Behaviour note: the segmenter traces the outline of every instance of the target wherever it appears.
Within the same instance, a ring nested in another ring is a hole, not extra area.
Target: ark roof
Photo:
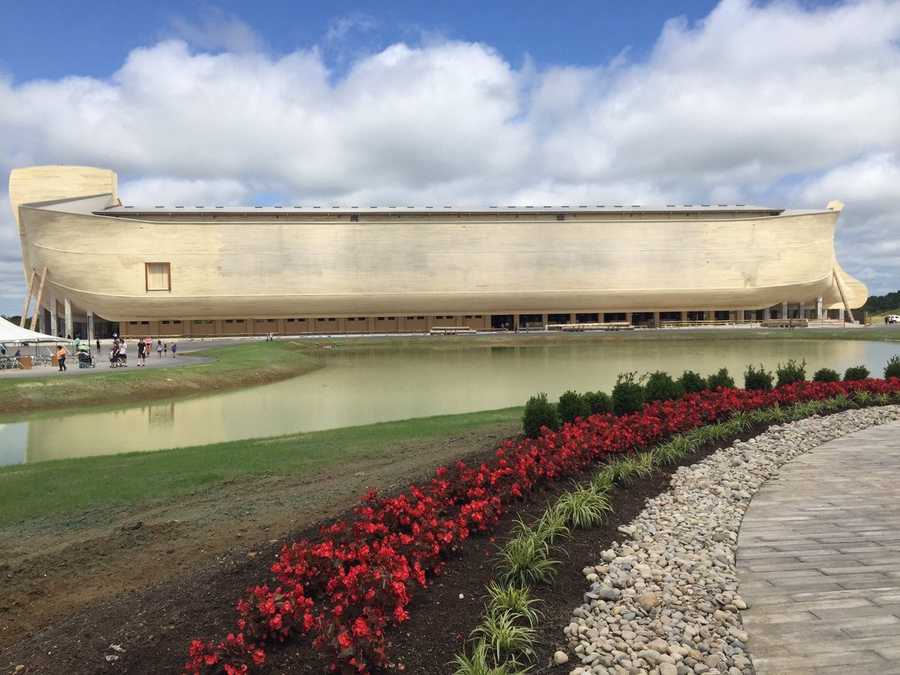
[[[322,205],[264,206],[184,205],[168,206],[159,205],[149,206],[137,206],[131,205],[110,207],[96,213],[104,215],[177,214],[181,213],[247,215],[296,213],[300,214],[413,213],[495,214],[500,212],[511,213],[622,213],[626,212],[653,213],[689,213],[693,212],[714,213],[780,215],[785,209],[743,204],[730,205],[724,204],[669,204],[661,206],[647,206],[628,204],[607,204],[593,205],[580,204],[576,205],[507,205],[462,207],[438,205],[434,206],[405,206],[401,205],[379,206],[375,205],[359,206]]]

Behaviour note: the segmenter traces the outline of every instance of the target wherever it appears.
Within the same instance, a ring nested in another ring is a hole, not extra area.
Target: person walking
[[[67,369],[66,365],[66,361],[67,351],[64,345],[57,345],[58,372],[65,372]]]
[[[174,358],[176,357],[177,343],[173,342],[171,349],[172,353],[172,357]]]
[[[163,343],[163,351],[166,356],[168,355],[168,350],[169,348],[168,343]]]
[[[100,340],[98,337],[96,340],[96,347],[98,358],[101,352],[101,347]]]
[[[137,366],[139,367],[143,366],[145,357],[145,347],[144,342],[139,340],[137,347],[138,352],[137,355]]]
[[[162,358],[163,350],[163,345],[161,340],[158,340],[156,350],[160,359]]]

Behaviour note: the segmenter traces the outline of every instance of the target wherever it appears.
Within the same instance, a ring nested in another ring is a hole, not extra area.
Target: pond
[[[620,340],[534,346],[472,347],[395,350],[381,349],[323,352],[324,368],[286,381],[202,397],[143,404],[129,407],[52,415],[42,414],[0,423],[0,465],[30,463],[56,459],[178,447],[333,428],[425,416],[467,412],[521,405],[530,395],[543,391],[555,397],[567,389],[610,391],[619,372],[664,370],[676,375],[689,368],[705,375],[726,366],[740,386],[747,363],[762,363],[771,369],[790,358],[806,359],[808,375],[825,365],[841,372],[850,365],[864,364],[879,377],[888,358],[899,350],[894,344],[873,341],[774,339],[720,340]]]

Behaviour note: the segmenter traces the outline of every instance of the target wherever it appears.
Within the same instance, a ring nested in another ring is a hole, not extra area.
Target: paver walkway
[[[900,674],[900,423],[875,427],[829,442],[792,461],[754,497],[744,517],[738,543],[737,560],[741,593],[752,607],[743,613],[744,626],[750,637],[749,647],[758,674],[820,675],[861,673]]]

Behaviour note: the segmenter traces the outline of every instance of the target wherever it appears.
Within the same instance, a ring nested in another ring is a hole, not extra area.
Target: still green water
[[[203,397],[139,405],[118,409],[34,417],[0,424],[0,465],[168,448],[277,435],[433,415],[459,413],[521,405],[530,395],[544,390],[554,398],[567,389],[610,391],[619,372],[664,370],[676,375],[689,368],[705,375],[726,366],[740,386],[747,363],[762,363],[771,369],[790,358],[806,359],[808,375],[825,365],[841,372],[850,365],[864,364],[878,377],[889,357],[900,350],[890,343],[846,340],[658,340],[623,341],[561,345],[496,347],[431,350],[363,350],[324,355],[325,368],[287,381]]]

